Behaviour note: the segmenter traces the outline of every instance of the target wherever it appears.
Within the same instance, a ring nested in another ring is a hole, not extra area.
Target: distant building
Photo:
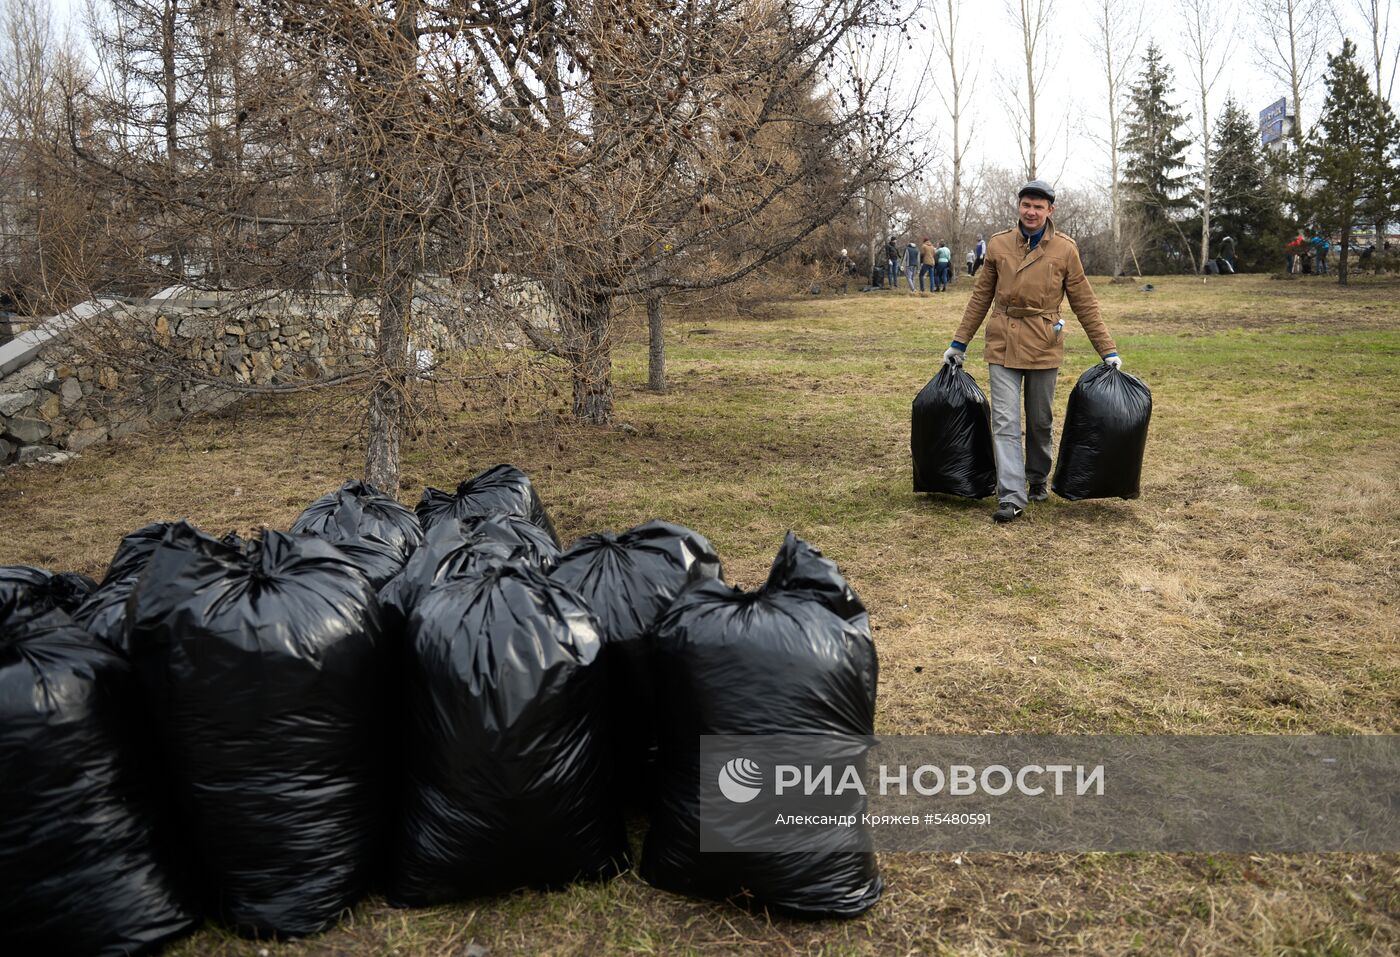
[[[1259,117],[1260,143],[1266,149],[1278,150],[1283,147],[1293,135],[1296,121],[1296,108],[1289,104],[1287,97],[1283,97],[1260,112]]]

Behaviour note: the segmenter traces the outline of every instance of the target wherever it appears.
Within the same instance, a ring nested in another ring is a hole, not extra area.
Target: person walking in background
[[[939,291],[947,291],[948,285],[952,278],[952,251],[945,241],[941,241],[935,252],[935,277],[939,285]]]
[[[915,274],[919,267],[920,251],[912,240],[907,243],[904,253],[904,268],[909,290],[912,293],[916,291],[914,282]]]
[[[966,257],[966,272],[968,276],[973,276],[975,271],[975,253],[973,250],[969,250]]]
[[[1045,501],[1053,451],[1052,412],[1056,380],[1063,357],[1063,322],[1059,313],[1065,297],[1104,363],[1118,369],[1122,365],[1114,341],[1101,318],[1098,301],[1084,273],[1077,244],[1053,225],[1054,189],[1044,180],[1031,180],[1019,190],[1018,225],[994,235],[986,257],[987,270],[978,279],[959,326],[944,356],[944,363],[961,366],[968,346],[991,309],[983,355],[989,366],[998,499],[994,522],[1009,523],[1022,515],[1028,501]],[[1022,396],[1026,413],[1024,447],[1022,441]]]
[[[984,237],[979,235],[977,244],[974,248],[975,257],[971,275],[975,276],[977,272],[984,264],[987,250],[987,245]]]
[[[888,237],[884,249],[886,260],[887,286],[892,290],[897,287],[899,268],[900,255],[898,247],[892,237]]]
[[[1229,267],[1228,273],[1232,274],[1238,271],[1237,262],[1235,252],[1235,241],[1232,236],[1226,236],[1221,241],[1221,257],[1228,263]]]
[[[925,236],[919,248],[920,259],[919,282],[919,294],[924,295],[924,280],[927,275],[929,282],[929,292],[935,291],[935,279],[934,272],[936,249],[930,238]]]

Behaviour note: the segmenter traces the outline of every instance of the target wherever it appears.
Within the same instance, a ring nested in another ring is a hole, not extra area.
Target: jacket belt
[[[1010,307],[999,307],[1001,311],[1011,318],[1026,318],[1042,316],[1053,318],[1058,318],[1058,310],[1046,310],[1037,308],[1009,306]]]

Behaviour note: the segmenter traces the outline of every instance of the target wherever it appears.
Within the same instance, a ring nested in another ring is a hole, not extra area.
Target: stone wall
[[[102,300],[85,304],[0,346],[0,464],[62,461],[92,444],[140,430],[153,423],[220,408],[248,394],[236,387],[277,385],[329,377],[361,367],[371,355],[377,322],[371,302],[336,295],[273,297],[245,304],[215,297],[173,291],[160,298],[133,303]],[[96,328],[138,331],[158,358],[180,363],[182,375],[130,372],[73,348],[74,340]],[[463,317],[470,312],[429,290],[426,298],[416,299],[411,349],[440,351],[478,342],[481,335]],[[539,322],[552,322],[552,316],[541,310]]]

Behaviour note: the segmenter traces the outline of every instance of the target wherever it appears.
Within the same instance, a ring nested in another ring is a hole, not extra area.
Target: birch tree
[[[1287,89],[1295,117],[1291,139],[1295,150],[1301,150],[1305,139],[1306,125],[1304,121],[1303,98],[1312,88],[1324,59],[1328,40],[1336,33],[1336,18],[1329,0],[1249,0],[1249,16],[1255,27],[1255,50],[1260,63],[1266,71]]]
[[[1120,163],[1120,153],[1123,131],[1123,115],[1128,99],[1129,72],[1142,36],[1142,0],[1098,0],[1094,8],[1095,29],[1090,42],[1103,67],[1106,93],[1109,170],[1110,215],[1113,249],[1112,276],[1117,279],[1123,272],[1123,204]]]
[[[944,111],[951,121],[950,155],[952,178],[950,197],[951,219],[955,232],[953,247],[957,253],[965,248],[967,236],[967,212],[965,208],[964,165],[969,145],[975,137],[975,118],[966,119],[967,91],[975,87],[977,53],[967,47],[965,37],[960,41],[960,10],[955,0],[933,0],[934,38],[942,58],[947,66],[949,83],[937,87]]]
[[[1011,97],[1008,108],[1018,135],[1018,144],[1028,179],[1037,179],[1039,159],[1038,120],[1040,91],[1047,74],[1049,62],[1046,53],[1049,42],[1049,28],[1054,15],[1055,0],[1006,0],[1007,11],[1018,34],[1020,55],[1024,66],[1024,97]]]
[[[1230,12],[1225,11],[1213,0],[1179,0],[1179,10],[1183,24],[1187,56],[1198,109],[1197,124],[1202,160],[1199,203],[1201,222],[1199,257],[1196,264],[1198,273],[1203,272],[1210,257],[1210,228],[1211,224],[1213,136],[1209,98],[1225,70],[1230,55],[1235,29]]]
[[[1353,0],[1365,30],[1364,40],[1369,42],[1374,83],[1377,94],[1388,103],[1392,98],[1397,69],[1400,64],[1400,43],[1393,43],[1390,35],[1391,17],[1397,7],[1392,0]]]

